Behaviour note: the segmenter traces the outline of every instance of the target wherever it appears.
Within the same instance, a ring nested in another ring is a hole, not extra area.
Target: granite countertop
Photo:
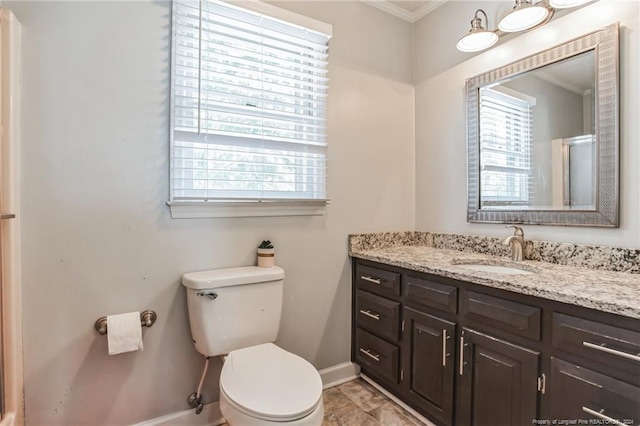
[[[391,247],[371,248],[367,249],[351,247],[350,255],[357,258],[379,262],[412,270],[424,272],[505,290],[635,318],[640,319],[640,274],[607,271],[529,260],[514,262],[505,257],[417,245],[400,245]],[[470,263],[501,265],[528,270],[535,273],[524,275],[510,275],[490,272],[471,271],[454,263]]]

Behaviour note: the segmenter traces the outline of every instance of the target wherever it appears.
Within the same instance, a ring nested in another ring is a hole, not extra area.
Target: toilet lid
[[[322,395],[322,383],[318,371],[307,361],[272,344],[268,343],[234,351],[229,354],[222,368],[220,379],[220,387],[229,400],[253,417],[262,419],[279,421],[292,420],[304,417],[313,411],[319,403]]]

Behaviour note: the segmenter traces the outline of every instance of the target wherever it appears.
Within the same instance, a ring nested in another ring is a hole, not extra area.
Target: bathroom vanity
[[[579,420],[620,421],[612,424],[639,424],[640,417],[640,275],[596,270],[531,261],[514,263],[494,256],[429,247],[400,246],[372,250],[352,249],[353,275],[352,360],[360,365],[364,374],[435,423],[441,425],[493,424],[498,425],[531,425],[536,420]]]

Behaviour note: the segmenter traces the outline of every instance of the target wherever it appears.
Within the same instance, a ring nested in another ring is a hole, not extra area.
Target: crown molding
[[[413,13],[413,20],[410,22],[415,22],[432,12],[439,7],[445,4],[449,0],[432,0],[426,4],[422,7]]]
[[[402,19],[409,22],[414,23],[439,7],[449,0],[432,0],[414,12],[410,12],[386,0],[360,0],[363,2]]]
[[[583,96],[590,92],[590,89],[585,90],[576,85],[557,77],[545,71],[537,70],[536,75],[539,78],[555,85],[561,87],[578,95]]]
[[[413,13],[408,11],[385,0],[360,0],[363,2],[397,17],[409,22],[413,22]]]

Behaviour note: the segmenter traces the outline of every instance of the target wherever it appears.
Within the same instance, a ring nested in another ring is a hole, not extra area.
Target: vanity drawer
[[[461,299],[461,312],[464,317],[477,323],[503,330],[515,335],[522,336],[534,340],[539,341],[541,337],[541,308],[486,295],[470,291],[463,291]]]
[[[366,329],[378,335],[395,341],[399,341],[400,315],[400,303],[366,292],[358,289],[356,297],[356,321],[358,326]]]
[[[406,300],[409,302],[413,302],[453,314],[457,313],[457,287],[436,282],[430,280],[410,276],[406,276],[405,284]]]
[[[578,355],[582,357],[613,366],[632,375],[636,382],[640,382],[640,332],[621,328],[559,313],[553,313],[553,319],[552,338],[553,346],[560,350]]]
[[[356,281],[357,287],[380,295],[391,297],[398,297],[400,294],[400,274],[398,273],[360,264],[356,264]]]
[[[640,416],[640,388],[572,363],[552,357],[550,376],[547,381],[550,406],[550,418],[555,419],[586,419],[584,424],[610,424],[636,424]],[[613,423],[610,419],[614,419],[623,423]],[[601,422],[595,422],[587,419],[598,419]]]
[[[399,373],[399,348],[367,332],[360,328],[356,329],[356,344],[355,351],[356,361],[365,371],[368,370],[396,384],[398,383]]]

